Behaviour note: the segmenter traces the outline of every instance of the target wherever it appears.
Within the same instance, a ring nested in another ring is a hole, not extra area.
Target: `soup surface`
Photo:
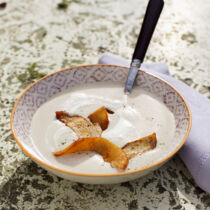
[[[121,147],[127,143],[148,135],[154,132],[157,134],[157,147],[154,149],[131,159],[125,171],[129,171],[139,169],[150,165],[160,160],[169,154],[175,130],[175,121],[173,113],[159,100],[154,96],[149,93],[144,91],[137,87],[134,88],[131,94],[127,95],[124,94],[124,84],[107,82],[96,82],[98,83],[86,84],[81,86],[75,87],[58,94],[50,99],[39,108],[33,117],[31,130],[32,140],[35,147],[42,158],[50,165],[74,172],[93,174],[108,174],[121,172],[110,165],[109,163],[105,162],[101,156],[93,152],[83,152],[57,157],[53,156],[53,152],[63,149],[77,139],[76,134],[69,128],[55,118],[55,111],[64,111],[74,115],[80,115],[86,117],[102,106],[104,106],[114,112],[114,114],[109,114],[109,127],[104,131],[101,136]]]

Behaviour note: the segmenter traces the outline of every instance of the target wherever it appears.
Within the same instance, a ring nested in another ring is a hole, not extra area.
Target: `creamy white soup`
[[[131,159],[125,171],[129,171],[139,169],[150,165],[154,163],[168,155],[172,142],[175,130],[175,121],[173,113],[159,100],[154,96],[149,93],[144,91],[137,87],[134,88],[131,94],[125,96],[123,84],[103,82],[88,84],[72,88],[56,95],[41,106],[37,111],[33,117],[31,131],[33,143],[41,157],[49,164],[62,169],[81,173],[108,174],[122,172],[110,166],[110,163],[105,162],[101,156],[94,152],[89,151],[54,157],[53,152],[63,149],[78,139],[77,135],[67,126],[55,118],[55,111],[65,111],[73,115],[78,115],[86,117],[102,106],[104,106],[114,112],[114,114],[109,114],[109,125],[107,129],[103,131],[102,136],[120,147],[124,146],[127,143],[151,134],[154,132],[157,134],[157,144],[156,148],[150,151],[146,152]]]

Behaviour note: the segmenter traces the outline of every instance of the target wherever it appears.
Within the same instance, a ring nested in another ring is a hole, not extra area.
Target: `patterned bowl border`
[[[12,133],[17,143],[26,154],[36,162],[47,168],[63,173],[79,176],[98,177],[104,177],[126,175],[144,171],[160,165],[172,157],[184,144],[189,134],[191,128],[192,120],[190,109],[182,95],[172,86],[165,81],[149,73],[140,70],[138,73],[135,84],[145,90],[152,93],[164,102],[168,108],[172,111],[175,117],[176,129],[174,138],[176,143],[173,146],[173,151],[169,153],[166,157],[149,166],[137,170],[112,174],[91,174],[77,173],[57,168],[45,162],[42,158],[36,151],[31,141],[30,132],[31,121],[34,114],[38,108],[52,96],[64,90],[81,84],[106,81],[119,82],[125,82],[127,77],[128,68],[122,66],[102,64],[95,64],[93,65],[89,65],[73,67],[61,70],[48,75],[35,82],[26,89],[17,100],[12,111],[11,118],[11,127]]]

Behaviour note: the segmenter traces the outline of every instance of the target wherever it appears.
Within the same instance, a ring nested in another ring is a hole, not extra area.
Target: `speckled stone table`
[[[142,0],[72,0],[59,5],[61,0],[12,0],[4,1],[0,0],[0,3],[4,2],[8,3],[0,7],[0,209],[24,209],[28,210],[55,209],[59,210],[68,209],[72,210],[79,209],[103,209],[128,210],[141,209],[145,210],[152,209],[210,209],[210,196],[197,187],[188,171],[177,155],[158,170],[140,179],[122,184],[108,185],[89,185],[74,183],[57,177],[45,171],[35,164],[22,152],[13,139],[10,129],[10,113],[15,101],[25,87],[45,74],[53,72],[62,68],[76,65],[96,63],[99,56],[106,51],[130,59],[136,40],[147,2]],[[175,77],[183,81],[207,97],[210,97],[210,7],[209,0],[192,1],[188,0],[167,0],[163,12],[146,57],[145,62],[166,62],[169,66],[171,74]]]

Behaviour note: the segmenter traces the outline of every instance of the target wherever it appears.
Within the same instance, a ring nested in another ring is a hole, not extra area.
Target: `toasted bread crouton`
[[[67,113],[63,111],[57,111],[56,114],[56,118],[70,128],[77,134],[78,138],[93,137],[100,137],[102,133],[102,130],[98,123],[96,123],[92,124],[89,120],[81,116],[74,115],[72,116]]]
[[[139,139],[135,141],[130,142],[123,146],[122,149],[124,150],[128,157],[128,159],[130,159],[137,155],[139,155],[147,151],[151,150],[155,148],[157,143],[156,134],[154,133],[150,135]]]

